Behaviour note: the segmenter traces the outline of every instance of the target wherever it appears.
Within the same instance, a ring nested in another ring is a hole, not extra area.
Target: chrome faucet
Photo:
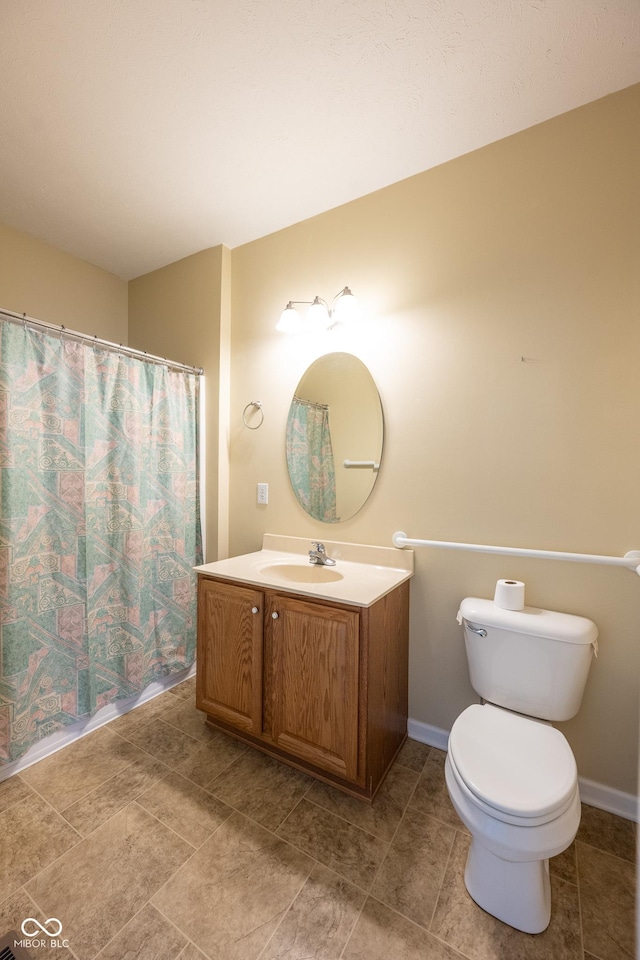
[[[324,544],[322,542],[312,541],[313,549],[309,551],[309,562],[313,564],[331,566],[336,565],[336,560],[329,557],[326,553]]]

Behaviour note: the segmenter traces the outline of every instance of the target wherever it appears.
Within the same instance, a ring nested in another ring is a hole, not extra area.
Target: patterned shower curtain
[[[329,422],[329,409],[327,405],[313,402],[294,397],[290,409],[287,423],[286,448],[288,471],[296,497],[307,513],[316,519],[326,522],[337,522],[336,509],[336,480]]]
[[[198,488],[198,377],[3,321],[0,327],[0,764],[15,760],[39,739],[80,719],[87,718],[108,703],[138,694],[149,682],[188,667],[195,658],[195,590],[192,566],[202,562]]]

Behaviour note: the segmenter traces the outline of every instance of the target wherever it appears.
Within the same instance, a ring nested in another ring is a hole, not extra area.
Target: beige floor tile
[[[249,749],[245,744],[208,723],[206,714],[196,709],[193,697],[186,699],[174,696],[170,698],[171,702],[169,709],[165,710],[162,718],[164,722],[178,729],[190,737],[211,748],[211,753],[200,749],[185,759],[184,768],[180,771],[203,786],[217,776],[242,754]],[[197,758],[192,763],[191,756]]]
[[[170,773],[167,777],[152,787],[138,798],[138,803],[195,847],[199,847],[232,813],[232,809],[195,784],[176,773]]]
[[[224,802],[236,808],[269,829],[275,830],[304,795],[313,782],[310,777],[256,750],[250,749],[238,758],[236,762],[214,780],[208,784],[207,789]]]
[[[620,960],[635,957],[635,900],[636,886],[634,865],[581,842],[576,842],[584,943],[585,950],[592,953],[602,960]]]
[[[441,943],[429,933],[375,900],[369,897],[343,954],[343,960],[461,960],[460,955]],[[515,956],[509,960],[516,960]]]
[[[336,960],[340,955],[358,917],[366,896],[364,892],[325,867],[317,863],[259,960]]]
[[[386,841],[391,840],[397,828],[418,779],[418,773],[401,766],[393,765],[372,803],[365,803],[319,781],[314,782],[306,795],[308,799],[354,824]]]
[[[425,928],[429,927],[445,872],[456,832],[454,828],[432,818],[427,817],[415,810],[408,809],[376,877],[371,893],[374,897]]]
[[[124,713],[109,723],[109,729],[126,738],[132,733],[139,729],[152,720],[162,718],[175,704],[175,699],[167,692],[156,697]]]
[[[595,847],[605,852],[634,863],[636,858],[636,828],[633,822],[614,815],[605,811],[583,803],[581,821],[576,839]]]
[[[440,939],[448,943],[471,960],[570,960],[582,960],[582,948],[580,930],[580,917],[577,887],[555,877],[551,879],[552,912],[550,925],[545,931],[535,936],[523,933],[501,922],[478,907],[467,892],[464,883],[464,870],[470,837],[457,831],[454,844],[430,929]]]
[[[195,741],[196,746],[189,750],[188,754],[184,761],[176,765],[176,771],[191,780],[199,786],[209,788],[209,784],[232,765],[239,758],[249,750],[246,746],[233,738],[220,733],[220,736],[207,742]]]
[[[221,732],[208,723],[206,713],[196,709],[194,701],[191,697],[187,699],[172,697],[170,710],[165,711],[163,719],[168,723],[179,728],[184,732],[196,739],[205,742],[210,742],[222,738],[230,739]]]
[[[184,950],[179,954],[178,960],[207,960],[204,954],[192,943],[188,943]]]
[[[78,800],[123,769],[142,755],[139,749],[104,726],[27,769],[21,774],[22,778],[57,809],[62,810]]]
[[[173,769],[202,787],[207,785],[247,751],[245,745],[221,733],[206,742],[196,739],[177,727],[162,720],[155,719],[129,735],[132,742]]]
[[[445,780],[444,767],[446,756],[444,752],[431,748],[430,754],[426,762],[410,802],[410,806],[429,816],[439,819],[461,830],[466,830],[459,818],[450,800]]]
[[[63,816],[85,837],[125,806],[162,779],[169,773],[169,768],[154,758],[141,751],[141,755],[124,769],[99,786],[75,803],[61,811]]]
[[[182,699],[195,699],[196,681],[196,677],[194,676],[171,688],[168,692],[172,695]]]
[[[177,960],[187,943],[187,938],[178,930],[150,904],[146,904],[138,914],[130,920],[114,938],[98,955],[97,960],[170,960]]]
[[[212,960],[255,960],[274,932],[284,913],[296,896],[312,869],[313,860],[240,814],[234,813],[153,898],[154,905],[182,930],[188,933],[192,941]]]
[[[33,914],[30,912],[38,909],[23,888],[19,887],[12,894],[5,898],[0,898],[0,933],[4,933],[6,930],[13,929],[20,931],[21,923],[28,917]]]
[[[38,872],[81,841],[78,833],[40,797],[33,794],[21,802],[10,807],[0,814],[0,900],[4,899]]]
[[[572,843],[569,848],[562,853],[550,859],[549,863],[550,869],[550,875],[555,876],[574,884],[578,883],[577,874],[576,850],[575,843]]]
[[[26,782],[17,774],[14,775],[0,783],[0,812],[7,809],[14,804],[26,799],[28,796],[33,795],[33,792]]]
[[[156,718],[134,731],[129,736],[131,742],[174,769],[188,761],[201,746],[198,742],[175,727]]]
[[[278,829],[277,833],[348,880],[367,890],[371,885],[388,847],[387,843],[308,801],[303,799]]]
[[[396,763],[408,768],[420,774],[431,752],[431,747],[425,744],[415,740],[407,738],[396,758]]]
[[[112,939],[158,889],[193,854],[193,848],[134,802],[118,813],[25,886],[28,893],[48,916],[58,917],[62,922],[72,950],[80,960],[90,960]]]

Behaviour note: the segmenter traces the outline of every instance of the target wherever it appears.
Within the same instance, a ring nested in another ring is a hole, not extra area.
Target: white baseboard
[[[408,734],[410,738],[445,751],[448,749],[448,742],[449,732],[443,729],[409,718],[408,721]]]
[[[640,822],[639,798],[633,795],[601,784],[582,777],[578,777],[581,800],[585,803],[633,821]]]
[[[0,767],[0,782],[54,753],[90,733],[119,716],[137,707],[163,693],[195,674],[196,667],[195,662],[189,668],[177,674],[173,674],[158,681],[153,681],[137,696],[117,701],[104,707],[90,718],[76,722],[54,733],[35,744],[18,760]]]
[[[640,822],[639,798],[633,795],[584,778],[578,777],[581,800],[585,803],[632,821]],[[408,723],[408,734],[410,738],[437,748],[446,751],[448,747],[449,731],[409,718]]]

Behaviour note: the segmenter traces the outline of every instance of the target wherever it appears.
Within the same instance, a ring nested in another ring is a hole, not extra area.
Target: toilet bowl
[[[461,714],[452,728],[445,768],[447,788],[455,809],[473,838],[465,872],[466,889],[478,905],[506,923],[527,933],[538,933],[547,928],[550,918],[549,858],[563,852],[573,841],[580,822],[580,804],[575,761],[566,739],[553,727],[491,705],[472,705]]]

